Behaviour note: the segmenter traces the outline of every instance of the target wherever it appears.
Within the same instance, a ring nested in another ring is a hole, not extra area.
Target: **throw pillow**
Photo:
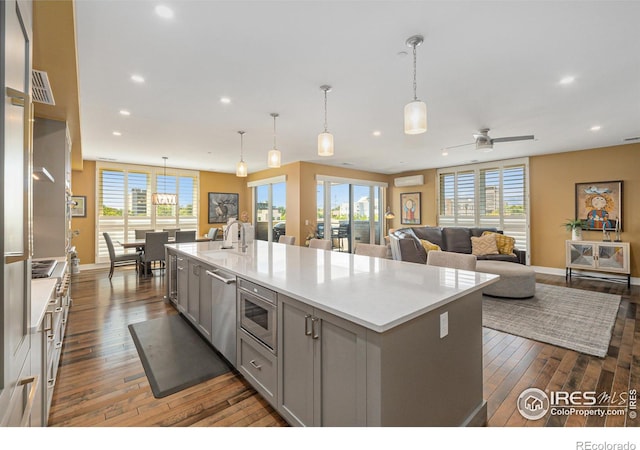
[[[471,237],[472,250],[472,254],[476,256],[488,255],[499,254],[495,234],[489,234],[479,237]]]
[[[431,251],[441,251],[441,249],[438,245],[431,242],[427,240],[420,239],[420,241],[427,254]]]
[[[502,234],[489,231],[484,231],[482,236],[489,234],[495,234],[497,246],[500,254],[510,255],[514,255],[513,251],[515,244],[515,238]]]

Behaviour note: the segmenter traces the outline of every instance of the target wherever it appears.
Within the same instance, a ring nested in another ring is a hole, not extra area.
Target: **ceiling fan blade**
[[[447,147],[444,148],[446,149],[452,149],[461,147],[466,146],[473,145],[476,143],[474,142],[470,143],[462,144],[459,145]]]
[[[525,135],[523,136],[519,136],[505,137],[492,139],[492,143],[507,142],[517,141],[528,140],[532,140],[534,139],[534,135]]]

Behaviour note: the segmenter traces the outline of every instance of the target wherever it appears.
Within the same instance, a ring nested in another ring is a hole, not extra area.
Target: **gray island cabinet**
[[[234,342],[233,350],[223,354],[289,424],[297,426],[470,426],[486,424],[486,405],[482,392],[482,289],[499,278],[494,275],[428,266],[260,241],[255,241],[244,253],[222,249],[219,242],[174,244],[167,246],[167,297],[219,351],[222,344],[209,336],[216,334]],[[205,273],[226,271],[225,282],[235,295],[208,288]],[[264,333],[243,326],[243,318],[264,325]],[[259,305],[261,297],[266,301],[264,309],[243,305],[247,299]]]

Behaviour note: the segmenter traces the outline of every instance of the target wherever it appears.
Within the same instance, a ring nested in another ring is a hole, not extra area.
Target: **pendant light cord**
[[[325,89],[324,92],[324,132],[326,133],[328,132],[327,117],[327,95],[328,89]]]
[[[417,55],[416,50],[417,44],[414,43],[413,48],[413,85],[414,97],[414,101],[417,101],[417,93],[416,95],[417,89],[416,74],[417,62],[416,64],[417,59]]]
[[[274,150],[277,149],[276,146],[276,121],[277,115],[275,114],[273,114],[274,125],[273,126],[273,137],[274,141],[273,148]]]
[[[241,137],[241,162],[245,162],[243,160],[243,139],[244,131],[240,132],[239,133]]]

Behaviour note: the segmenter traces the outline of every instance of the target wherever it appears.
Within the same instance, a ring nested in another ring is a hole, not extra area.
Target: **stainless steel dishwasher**
[[[212,288],[212,319],[211,342],[214,347],[229,361],[235,364],[236,358],[236,334],[237,330],[236,285],[236,276],[219,269],[212,270],[206,270],[206,274],[211,278]]]

